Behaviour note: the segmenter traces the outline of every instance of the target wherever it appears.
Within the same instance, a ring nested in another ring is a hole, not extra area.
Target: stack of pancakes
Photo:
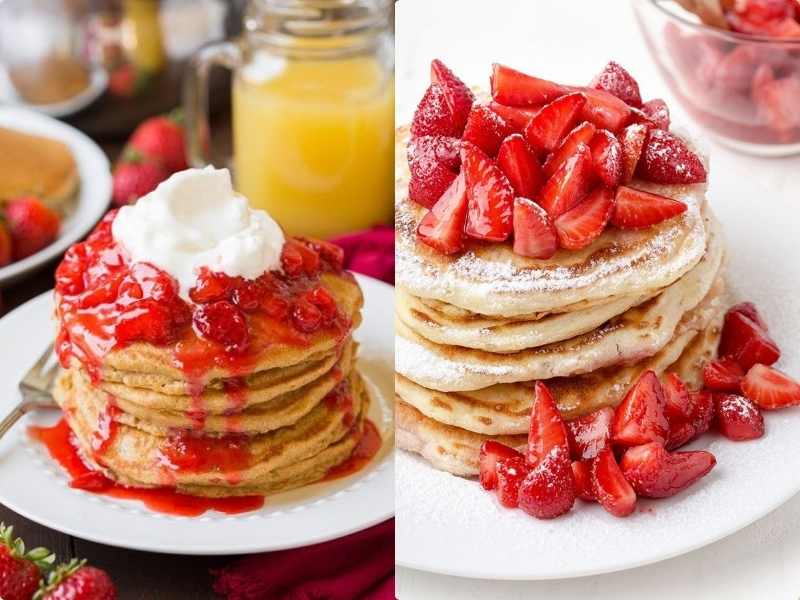
[[[201,379],[176,366],[176,347],[161,347],[139,342],[105,354],[100,365],[90,366],[72,355],[57,381],[54,396],[63,410],[85,462],[118,483],[136,487],[168,486],[193,495],[213,497],[274,493],[320,480],[333,467],[347,460],[360,440],[370,400],[355,366],[357,346],[350,334],[360,323],[363,300],[360,288],[351,275],[325,273],[320,280],[335,299],[340,312],[349,320],[350,330],[341,333],[321,328],[305,345],[266,339],[247,356],[248,372],[232,372],[210,363],[203,371]]]
[[[665,186],[635,180],[630,186],[679,199],[689,206],[685,214],[646,229],[628,232],[609,227],[591,246],[579,251],[560,250],[549,260],[537,260],[515,255],[510,244],[472,244],[462,255],[446,256],[418,242],[415,230],[426,210],[407,198],[408,171],[403,150],[409,133],[403,128],[398,135],[396,209],[397,304],[396,319],[396,417],[399,447],[422,455],[436,467],[460,475],[477,475],[479,445],[490,437],[517,448],[526,444],[534,381],[546,380],[565,418],[571,419],[620,402],[629,387],[644,370],[675,371],[694,389],[702,386],[702,365],[715,355],[724,307],[722,271],[724,244],[718,223],[705,202],[705,185]]]

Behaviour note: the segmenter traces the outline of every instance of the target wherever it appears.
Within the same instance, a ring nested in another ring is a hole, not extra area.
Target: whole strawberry
[[[147,119],[138,126],[129,141],[129,147],[137,151],[147,158],[160,162],[169,173],[187,169],[184,132],[178,118],[169,116],[158,116]]]
[[[142,162],[137,156],[128,154],[124,161],[118,164],[113,173],[113,201],[115,205],[120,206],[133,203],[141,197],[155,189],[157,185],[168,177],[168,172],[157,162]]]
[[[5,216],[12,242],[13,256],[14,260],[20,260],[37,252],[54,241],[58,234],[60,227],[60,216],[35,197],[21,197],[8,202],[5,211]]]
[[[4,266],[10,263],[12,259],[12,240],[6,223],[2,220],[0,220],[0,267]]]
[[[51,572],[34,596],[34,600],[117,600],[117,590],[109,575],[104,571],[95,567],[87,566],[85,560],[74,559],[67,564],[61,565]]]
[[[30,600],[36,592],[42,578],[42,571],[50,568],[55,558],[53,554],[43,548],[36,548],[26,553],[24,542],[20,539],[13,539],[13,528],[0,523],[0,597],[4,600]]]

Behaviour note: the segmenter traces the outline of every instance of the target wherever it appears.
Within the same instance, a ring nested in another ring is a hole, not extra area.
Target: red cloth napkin
[[[384,225],[379,225],[370,229],[330,240],[345,249],[345,267],[353,271],[368,275],[394,285],[394,228]]]
[[[239,560],[220,570],[211,573],[216,576],[213,591],[231,600],[394,600],[394,520],[392,519],[366,530],[335,540],[298,549],[253,555]]]

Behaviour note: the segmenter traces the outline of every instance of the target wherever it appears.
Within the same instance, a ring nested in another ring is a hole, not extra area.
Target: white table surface
[[[588,81],[609,59],[619,61],[637,78],[644,98],[663,97],[670,107],[674,122],[691,126],[685,114],[669,92],[649,56],[635,22],[629,2],[621,0],[403,0],[397,4],[397,123],[407,122],[429,82],[428,64],[432,58],[440,58],[469,84],[487,86],[491,62],[499,62],[568,84]],[[800,495],[765,518],[719,542],[680,557],[637,569],[581,579],[534,582],[496,582],[440,576],[404,568],[397,569],[397,595],[401,600],[546,598],[553,600],[579,598],[608,599],[710,598],[800,600]],[[711,203],[724,201],[726,192],[751,193],[754,205],[763,210],[771,197],[795,198],[800,212],[800,157],[781,159],[758,159],[735,153],[708,139],[711,156]],[[755,218],[753,234],[768,237],[768,232],[759,231]],[[800,239],[800,216],[798,212],[798,235]]]

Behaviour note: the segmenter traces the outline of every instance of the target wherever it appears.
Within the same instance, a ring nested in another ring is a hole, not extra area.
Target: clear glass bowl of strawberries
[[[783,156],[800,153],[800,3],[794,0],[634,0],[635,13],[650,51],[672,91],[693,119],[721,142],[739,151],[762,156]]]

